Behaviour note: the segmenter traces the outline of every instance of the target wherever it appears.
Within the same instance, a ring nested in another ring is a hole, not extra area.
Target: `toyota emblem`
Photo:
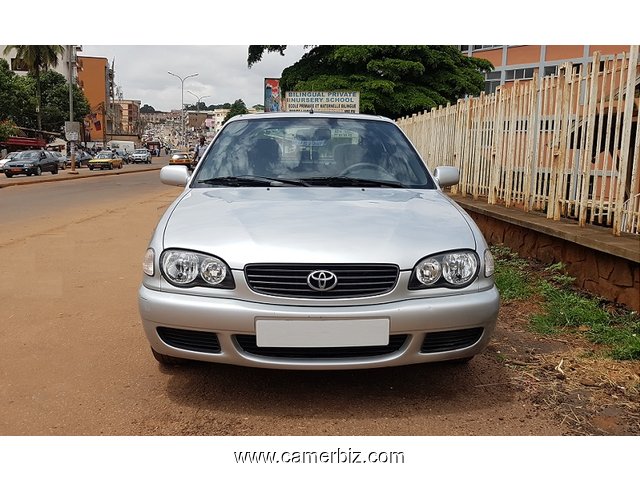
[[[307,283],[311,289],[322,292],[331,290],[338,284],[338,280],[337,276],[333,273],[329,271],[325,270],[317,270],[310,273],[307,278]]]

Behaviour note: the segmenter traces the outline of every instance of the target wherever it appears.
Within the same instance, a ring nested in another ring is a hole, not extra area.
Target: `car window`
[[[26,151],[19,153],[16,158],[22,160],[30,160],[39,159],[40,157],[40,152],[38,151]]]
[[[263,119],[239,120],[231,122],[221,131],[203,159],[191,186],[196,187],[210,187],[206,180],[222,177],[263,176],[285,180],[303,180],[341,177],[356,178],[384,182],[395,182],[410,188],[436,188],[420,158],[399,128],[391,122],[345,118],[272,117]]]

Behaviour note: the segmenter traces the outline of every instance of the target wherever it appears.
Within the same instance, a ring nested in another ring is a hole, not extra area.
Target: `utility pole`
[[[73,54],[73,46],[68,44],[68,66],[69,72],[68,76],[69,84],[69,120],[70,124],[74,121],[73,110],[73,70],[72,66]],[[75,142],[73,138],[69,140],[70,146],[71,170],[69,173],[72,174],[77,174],[76,168],[75,153]]]

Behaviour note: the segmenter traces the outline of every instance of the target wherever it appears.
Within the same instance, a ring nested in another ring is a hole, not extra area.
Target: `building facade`
[[[493,93],[498,87],[511,84],[516,80],[529,80],[536,76],[540,78],[556,74],[560,66],[567,62],[572,63],[574,71],[579,72],[591,62],[594,52],[600,52],[603,61],[623,53],[629,53],[630,45],[459,45],[460,50],[468,56],[486,59],[494,65],[495,70],[485,74],[485,93]]]
[[[118,116],[114,130],[114,133],[118,134],[137,135],[141,135],[142,129],[142,123],[140,113],[140,109],[141,101],[137,100],[115,100],[114,103],[118,112]]]
[[[92,142],[106,142],[106,137],[107,131],[111,131],[112,127],[112,123],[111,116],[107,116],[109,108],[108,83],[109,77],[109,68],[108,59],[101,57],[79,57],[78,62],[79,66],[78,71],[78,84],[85,94],[91,110],[90,114],[84,119],[85,137],[85,141]]]

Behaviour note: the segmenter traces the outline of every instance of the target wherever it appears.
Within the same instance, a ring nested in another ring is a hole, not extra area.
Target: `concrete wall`
[[[496,218],[487,212],[483,213],[465,208],[477,224],[490,244],[504,244],[523,257],[536,259],[549,264],[562,262],[570,275],[576,278],[576,285],[600,297],[623,304],[636,311],[640,311],[640,263],[620,256],[592,248],[552,235]]]

